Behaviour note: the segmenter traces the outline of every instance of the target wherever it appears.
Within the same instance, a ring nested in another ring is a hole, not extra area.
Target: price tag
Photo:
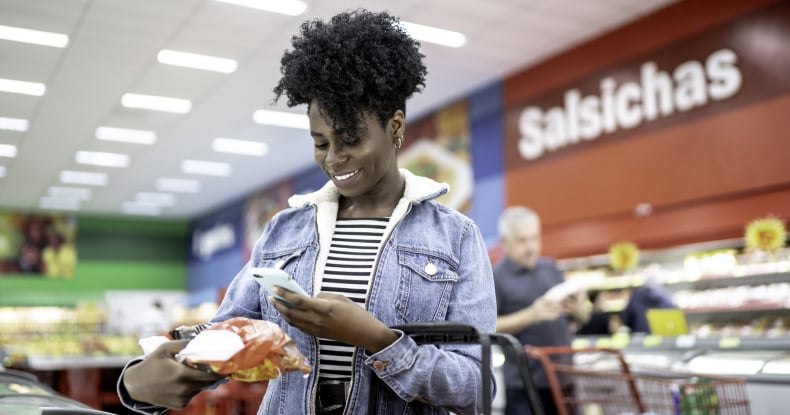
[[[630,335],[627,333],[616,333],[612,335],[611,342],[612,347],[621,349],[627,347],[630,341]]]
[[[680,348],[690,348],[694,347],[696,340],[695,336],[691,335],[682,335],[675,338],[675,347]]]
[[[595,343],[595,347],[600,348],[610,348],[612,343],[610,338],[603,337],[598,339],[597,339]]]
[[[591,343],[590,339],[584,338],[575,338],[570,346],[574,349],[581,349],[590,347]]]
[[[642,346],[648,348],[653,347],[657,347],[661,345],[663,341],[663,337],[662,336],[654,335],[650,335],[643,338]]]
[[[719,344],[719,348],[735,348],[739,347],[741,339],[738,337],[724,337],[719,340],[718,346]]]

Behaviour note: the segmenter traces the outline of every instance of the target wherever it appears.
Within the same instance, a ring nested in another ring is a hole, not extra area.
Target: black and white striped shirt
[[[338,218],[332,239],[321,285],[321,292],[342,294],[364,308],[366,297],[372,272],[389,218],[349,219]],[[354,347],[346,344],[319,337],[319,379],[350,379],[352,359]]]

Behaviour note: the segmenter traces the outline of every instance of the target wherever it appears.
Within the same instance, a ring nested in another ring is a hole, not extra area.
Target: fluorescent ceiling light
[[[200,191],[200,183],[196,180],[188,179],[166,178],[161,178],[156,180],[156,189],[160,191],[171,192],[192,193],[196,193]]]
[[[104,173],[77,171],[71,171],[65,170],[60,172],[59,177],[61,182],[71,184],[77,184],[97,186],[106,186],[108,183],[108,175]]]
[[[0,117],[0,129],[5,130],[16,131],[23,132],[28,130],[29,124],[28,120],[24,119],[3,117]]]
[[[138,144],[143,144],[150,145],[155,143],[157,139],[157,135],[154,131],[119,128],[102,126],[97,128],[95,132],[96,137],[101,140],[124,142]]]
[[[298,0],[216,0],[222,2],[242,6],[270,12],[293,16],[299,15],[305,12],[307,5],[305,2]]]
[[[15,145],[5,144],[0,144],[0,157],[7,157],[12,158],[16,156],[17,152],[17,148]]]
[[[453,47],[457,48],[463,46],[466,42],[466,37],[462,33],[409,22],[402,22],[399,23],[403,29],[412,37],[418,40],[438,44],[444,46]]]
[[[121,101],[122,105],[128,108],[146,109],[158,111],[185,114],[191,112],[191,101],[185,99],[166,97],[128,93],[127,93],[122,96]]]
[[[148,204],[160,206],[173,206],[176,201],[175,195],[167,193],[139,192],[135,196],[135,203],[142,204]]]
[[[61,48],[65,47],[68,43],[69,39],[67,35],[63,34],[36,30],[9,26],[0,25],[0,39],[27,43]]]
[[[237,68],[237,62],[232,59],[223,58],[206,55],[192,53],[173,50],[164,49],[157,54],[157,58],[160,63],[184,67],[226,73],[233,73]]]
[[[212,142],[212,147],[216,152],[256,156],[263,156],[267,154],[269,149],[266,143],[254,141],[217,137]]]
[[[53,186],[48,189],[48,195],[53,198],[72,198],[81,200],[85,201],[90,199],[92,194],[91,189],[87,188],[73,187],[61,187]]]
[[[161,214],[161,207],[157,205],[132,202],[124,202],[122,206],[122,212],[126,214],[139,215],[157,216]]]
[[[38,96],[42,96],[46,90],[45,84],[41,83],[4,79],[0,79],[0,91],[5,92],[29,95]]]
[[[77,151],[75,155],[75,159],[77,163],[107,167],[128,167],[130,161],[129,156],[125,154],[105,152],[81,151]]]
[[[254,122],[259,124],[270,125],[293,128],[309,130],[309,119],[307,115],[294,113],[265,110],[261,109],[254,112],[253,117]]]
[[[6,171],[6,170],[5,166],[0,166],[0,178],[5,177]]]
[[[75,198],[63,198],[41,197],[39,200],[39,206],[43,209],[68,210],[79,210],[80,204],[80,200]]]
[[[229,176],[231,172],[231,167],[228,163],[195,160],[183,160],[181,163],[181,168],[184,173],[215,176]]]

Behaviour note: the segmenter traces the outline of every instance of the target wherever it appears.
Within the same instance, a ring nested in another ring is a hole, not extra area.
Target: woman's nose
[[[347,161],[348,157],[346,153],[343,150],[342,146],[331,146],[326,156],[325,161],[327,165],[336,165],[341,164]]]

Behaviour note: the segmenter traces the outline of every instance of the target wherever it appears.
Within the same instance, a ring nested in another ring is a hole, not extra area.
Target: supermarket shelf
[[[703,338],[690,335],[671,337],[638,334],[630,336],[626,335],[602,336],[577,336],[573,344],[574,348],[592,347],[621,349],[628,361],[640,362],[639,356],[644,355],[650,359],[649,365],[660,365],[669,363],[657,363],[656,355],[666,356],[673,367],[679,370],[689,370],[695,373],[714,373],[724,376],[736,376],[752,383],[790,385],[790,371],[785,372],[790,361],[790,337],[778,337],[772,338],[755,336],[707,337]],[[713,372],[695,370],[689,367],[683,369],[690,362],[701,357],[721,355],[740,356],[747,360],[756,353],[764,356],[766,365],[775,361],[782,361],[782,367],[772,373],[750,373],[746,374],[736,373],[723,373],[719,371],[731,366],[722,367]],[[641,364],[648,364],[643,356]]]
[[[790,308],[787,308],[782,305],[774,305],[761,304],[757,305],[747,305],[736,307],[716,307],[694,308],[684,308],[683,311],[688,319],[694,319],[697,317],[703,317],[705,318],[714,317],[719,320],[736,317],[742,317],[751,315],[758,316],[784,314],[790,313]]]
[[[711,307],[683,308],[682,310],[688,319],[696,319],[696,317],[701,317],[708,318],[714,316],[718,319],[747,316],[751,314],[759,316],[766,315],[785,314],[790,313],[790,309],[779,304],[773,305],[759,304],[761,305],[750,305],[735,307]],[[616,307],[607,307],[601,311],[610,314],[615,314],[623,311],[625,305],[620,305]]]
[[[97,368],[121,368],[125,366],[128,361],[135,356],[75,356],[63,357],[41,356],[32,355],[27,357],[23,365],[25,368],[33,370],[57,370],[74,369]]]
[[[672,337],[642,334],[617,334],[612,336],[577,336],[574,340],[573,347],[609,347],[630,350],[676,350],[680,349],[693,350],[701,349],[706,350],[790,350],[790,337],[735,336],[722,336],[700,337],[688,335]]]
[[[725,288],[735,286],[747,286],[769,284],[783,282],[790,282],[790,273],[786,272],[779,272],[775,273],[761,274],[743,276],[725,276],[702,278],[690,281],[681,281],[668,283],[664,284],[666,288],[673,291],[689,289],[700,290],[720,288]]]

